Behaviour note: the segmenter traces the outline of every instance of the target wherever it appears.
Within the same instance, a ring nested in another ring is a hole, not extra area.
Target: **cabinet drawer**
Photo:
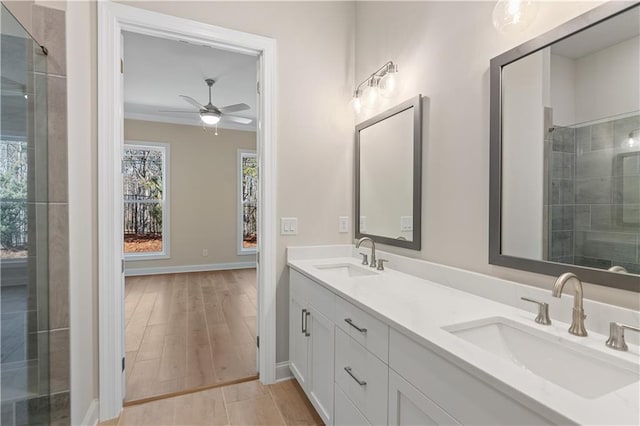
[[[555,424],[570,424],[569,420],[541,407],[535,412],[518,401],[489,385],[472,374],[433,351],[392,329],[390,335],[389,366],[427,397],[462,424],[511,425]]]
[[[388,360],[388,337],[389,329],[387,325],[349,302],[339,297],[336,297],[335,312],[335,323],[345,332],[379,358],[386,363]]]
[[[388,367],[369,351],[341,330],[336,328],[335,355],[335,381],[354,404],[366,417],[373,424],[387,424],[388,371]]]
[[[336,426],[367,426],[371,425],[363,415],[348,398],[340,388],[338,385],[335,385],[335,412],[334,417]]]

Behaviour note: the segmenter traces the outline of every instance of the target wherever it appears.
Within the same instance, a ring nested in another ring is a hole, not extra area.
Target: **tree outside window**
[[[165,255],[167,251],[166,243],[167,225],[165,218],[166,214],[166,147],[159,145],[133,145],[127,144],[124,149],[123,162],[124,230],[124,253],[130,257],[142,255]]]
[[[255,152],[248,152],[244,151],[240,153],[240,201],[241,217],[242,221],[241,226],[241,231],[240,252],[255,252],[257,244],[257,203],[258,181],[258,171],[257,158]]]

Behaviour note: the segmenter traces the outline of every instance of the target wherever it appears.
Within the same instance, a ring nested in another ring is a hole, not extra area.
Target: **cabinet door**
[[[460,425],[457,421],[436,404],[424,395],[394,371],[389,368],[389,425]]]
[[[370,424],[366,418],[355,406],[344,393],[336,383],[335,388],[335,426],[369,426]]]
[[[305,332],[306,326],[308,326],[308,312],[305,301],[301,300],[300,295],[292,289],[289,303],[290,307],[289,320],[289,341],[290,363],[290,369],[303,389],[307,391],[308,353],[308,337]]]
[[[310,399],[312,403],[325,423],[329,425],[334,423],[333,418],[334,384],[334,323],[312,306],[314,305],[309,305],[310,313],[308,324],[309,335],[309,373],[308,382]]]

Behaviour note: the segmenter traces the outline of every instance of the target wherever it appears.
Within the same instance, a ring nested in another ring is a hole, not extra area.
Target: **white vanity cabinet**
[[[334,424],[333,418],[334,386],[333,381],[334,359],[334,337],[335,329],[332,319],[335,306],[335,295],[296,271],[290,270],[290,325],[289,329],[290,351],[290,368],[296,378],[323,420],[327,424]]]

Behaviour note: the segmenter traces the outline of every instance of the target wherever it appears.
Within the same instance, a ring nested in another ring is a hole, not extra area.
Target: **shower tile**
[[[49,223],[50,225],[49,238],[49,325],[50,329],[67,328],[69,324],[69,244],[68,237],[69,233],[68,212],[68,204],[49,204]]]
[[[612,176],[612,161],[614,152],[611,150],[600,150],[585,153],[585,154],[576,156],[576,178],[583,178],[606,177]]]
[[[613,126],[612,122],[605,122],[592,125],[591,138],[591,149],[592,151],[604,149],[609,149],[613,148]]]
[[[41,331],[37,333],[38,355],[38,374],[37,378],[38,382],[38,388],[36,393],[39,395],[46,395],[50,393],[50,374],[49,376],[50,368],[49,364],[50,362],[50,331]]]
[[[575,205],[575,230],[589,230],[591,225],[591,205]]]
[[[558,152],[575,153],[575,131],[571,128],[566,128],[560,127],[555,129],[552,136],[553,144],[553,151]]]
[[[573,180],[563,179],[552,179],[551,184],[551,205],[568,204],[574,204],[574,197]]]
[[[556,231],[551,233],[551,258],[556,258],[568,256],[573,256],[573,231]]]
[[[69,329],[50,331],[49,342],[49,356],[50,361],[49,365],[50,377],[50,392],[55,393],[69,390],[69,376],[70,372],[69,367]]]
[[[609,269],[612,265],[611,261],[606,259],[590,258],[591,257],[576,256],[574,259],[574,264],[576,265],[594,268],[601,269]]]
[[[575,155],[571,153],[555,152],[551,152],[551,175],[552,179],[572,179],[574,176],[574,167]]]
[[[48,91],[48,194],[48,202],[68,202],[68,175],[67,152],[67,110],[66,87],[66,77],[49,76],[47,85]]]
[[[0,420],[0,424],[4,426],[15,426],[14,402],[1,402]]]
[[[575,200],[576,204],[610,204],[613,202],[612,193],[612,181],[611,177],[602,177],[598,178],[576,179],[576,193]]]
[[[575,252],[575,256],[580,256],[601,259],[607,259],[616,260],[624,262],[635,262],[637,258],[637,236],[627,234],[608,232],[590,232],[576,231]]]
[[[32,19],[34,31],[34,37],[47,48],[48,52],[47,61],[47,73],[57,75],[66,75],[66,47],[65,24],[65,12],[60,10],[45,7],[38,5],[34,5]]]
[[[591,151],[591,126],[584,126],[576,129],[576,154],[580,155]]]
[[[70,393],[68,392],[56,393],[58,394],[51,395],[50,400],[50,410],[51,426],[65,426],[70,424]]]
[[[551,231],[572,231],[574,227],[574,205],[558,205],[551,207]]]

